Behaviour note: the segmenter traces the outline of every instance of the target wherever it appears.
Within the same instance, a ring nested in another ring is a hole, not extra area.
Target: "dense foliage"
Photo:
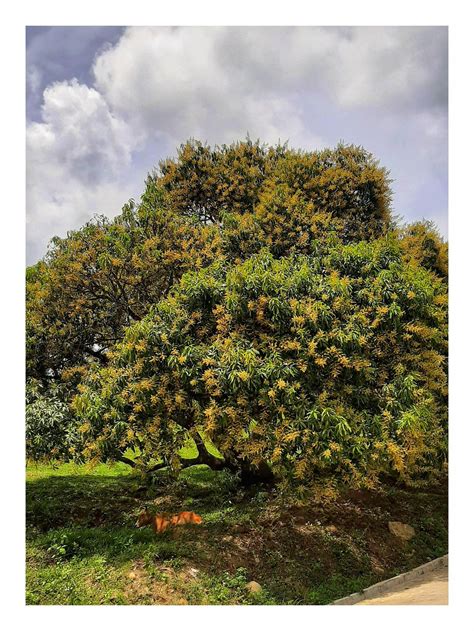
[[[360,147],[339,145],[336,149],[317,152],[294,151],[283,145],[268,149],[249,140],[232,145],[212,148],[199,142],[189,142],[181,147],[176,160],[169,159],[160,163],[161,175],[157,181],[169,194],[173,205],[179,212],[202,221],[222,224],[228,253],[240,253],[242,239],[246,242],[242,254],[255,253],[264,243],[279,255],[290,247],[307,248],[311,239],[319,234],[329,219],[337,229],[342,240],[365,239],[381,235],[390,223],[390,192],[388,174],[369,153]]]
[[[264,461],[279,478],[307,483],[329,473],[348,481],[371,484],[380,473],[395,475],[407,483],[428,478],[439,469],[446,452],[445,419],[446,287],[426,270],[403,263],[399,245],[386,237],[372,243],[336,244],[311,256],[286,257],[278,260],[265,251],[238,266],[214,265],[195,273],[187,273],[171,296],[157,304],[148,317],[127,330],[124,340],[115,347],[108,367],[90,373],[82,395],[76,399],[75,409],[86,421],[82,427],[88,444],[88,456],[103,458],[116,446],[138,448],[146,462],[158,453],[179,468],[177,453],[189,436],[210,438],[227,462],[258,469]]]
[[[61,391],[61,387],[57,385],[52,386],[46,390],[37,380],[29,380],[26,385],[26,408],[25,421],[26,443],[26,457],[36,462],[54,459],[66,461],[74,457],[80,457],[82,448],[82,437],[78,429],[78,421],[72,414],[69,406],[64,400],[64,395]]]
[[[183,464],[178,451],[193,438],[199,454],[193,461],[232,469],[244,476],[277,477],[282,485],[295,484],[303,488],[322,478],[335,477],[356,484],[372,485],[384,475],[412,484],[432,481],[442,470],[446,459],[447,247],[431,224],[423,222],[397,230],[390,215],[390,190],[387,172],[363,148],[342,146],[320,152],[296,152],[283,145],[271,148],[249,141],[213,148],[191,140],[180,148],[177,158],[162,162],[158,172],[149,176],[140,204],[129,203],[114,221],[100,219],[54,242],[46,258],[27,272],[27,370],[44,381],[61,378],[79,391],[72,404],[86,448],[80,454],[87,459],[115,459],[128,448],[134,449],[140,466],[168,465],[177,472]],[[209,440],[216,446],[221,458],[208,454]]]
[[[138,207],[132,202],[126,205],[119,216],[111,222],[102,216],[78,230],[70,232],[65,239],[54,238],[46,259],[27,269],[27,373],[32,377],[43,379],[47,376],[59,377],[64,369],[84,365],[94,358],[105,364],[105,351],[122,337],[124,328],[145,315],[151,305],[165,295],[184,271],[205,265],[216,257],[216,233],[211,227],[197,226],[170,210],[163,201],[163,196],[150,180]]]
[[[426,221],[420,221],[405,226],[400,232],[400,241],[404,255],[405,260],[418,264],[432,271],[447,281],[448,275],[448,244],[441,239],[438,231],[432,222]]]

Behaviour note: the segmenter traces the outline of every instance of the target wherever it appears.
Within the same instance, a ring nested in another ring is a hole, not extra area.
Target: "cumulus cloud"
[[[190,136],[200,137],[211,142],[228,142],[247,133],[254,137],[259,137],[274,143],[283,137],[308,141],[308,133],[304,134],[301,115],[292,95],[276,87],[266,90],[257,76],[252,76],[254,59],[246,64],[245,45],[245,29],[213,27],[132,27],[127,29],[120,41],[97,57],[93,69],[96,87],[105,97],[112,107],[137,131],[160,138],[166,136],[174,142],[179,142]],[[224,54],[235,31],[240,33],[235,59]],[[240,54],[245,67],[237,69]],[[317,145],[322,140],[317,136],[312,138]],[[266,38],[267,44],[272,44],[274,37]]]
[[[216,55],[244,85],[259,83],[267,88],[318,90],[329,95],[339,104],[347,107],[364,106],[384,106],[390,109],[435,104],[446,105],[447,54],[447,28],[412,27],[267,27],[257,29],[229,28],[216,31]]]
[[[189,137],[220,143],[242,138],[247,133],[268,143],[289,140],[290,145],[309,149],[334,144],[340,139],[366,145],[395,171],[395,189],[403,206],[395,210],[410,217],[415,200],[419,203],[424,182],[434,186],[438,195],[436,214],[442,212],[446,187],[447,103],[447,28],[432,27],[130,27],[115,35],[114,45],[101,43],[98,30],[87,34],[86,42],[69,42],[71,76],[79,76],[79,80],[50,82],[67,71],[67,62],[57,69],[48,43],[55,33],[42,34],[30,55],[27,78],[30,94],[43,94],[43,104],[36,121],[28,123],[27,136],[29,242],[34,245],[33,259],[38,256],[51,236],[81,224],[95,212],[116,214],[125,200],[140,193],[140,182],[159,159],[174,152],[174,147]],[[88,69],[78,63],[73,51],[86,51]],[[45,65],[41,65],[41,50],[48,49]]]
[[[216,132],[226,132],[228,121],[234,121],[239,111],[242,124],[252,125],[252,119],[246,117],[245,104],[256,96],[267,108],[267,119],[278,118],[278,111],[271,106],[275,98],[285,99],[286,107],[290,107],[292,94],[313,91],[331,96],[336,102],[345,107],[380,106],[390,109],[446,106],[447,62],[446,50],[447,29],[434,29],[427,27],[253,27],[130,27],[118,43],[96,58],[93,70],[96,85],[115,109],[152,131],[167,129],[180,132],[187,128],[208,127],[209,118],[217,116]]]
[[[30,88],[27,93],[27,111],[29,120],[41,120],[42,91],[51,83],[77,78],[79,82],[90,83],[90,69],[96,55],[119,39],[123,31],[123,27],[98,26],[72,26],[40,27],[36,26],[26,28],[27,50],[26,49],[27,79]],[[30,82],[32,78],[34,82],[34,87]]]
[[[45,90],[42,112],[43,123],[31,123],[27,130],[27,145],[31,162],[57,162],[86,184],[96,183],[97,179],[108,178],[113,179],[121,168],[129,164],[131,151],[138,141],[127,124],[112,113],[102,95],[94,89],[74,81],[53,84]]]
[[[27,174],[28,241],[37,256],[45,244],[43,240],[57,234],[63,235],[69,228],[76,227],[96,213],[112,214],[117,213],[124,201],[123,190],[118,183],[130,165],[131,153],[139,140],[122,120],[113,114],[99,92],[74,80],[52,84],[45,90],[42,111],[43,122],[30,122],[26,130]]]

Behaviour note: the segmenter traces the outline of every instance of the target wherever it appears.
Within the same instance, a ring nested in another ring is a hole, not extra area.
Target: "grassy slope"
[[[126,465],[100,466],[92,470],[68,464],[58,467],[32,466],[27,469],[27,604],[323,604],[418,565],[447,552],[447,497],[443,491],[428,493],[388,490],[384,493],[352,492],[330,502],[291,507],[265,490],[238,491],[225,473],[213,473],[205,467],[194,467],[183,473],[180,483],[171,487],[164,482],[152,495],[144,497],[139,482]],[[159,512],[191,509],[203,515],[203,526],[176,529],[155,537],[150,528],[138,529],[133,525],[137,514],[145,504]],[[409,543],[398,542],[387,530],[388,520],[406,521],[416,527],[416,537]],[[249,580],[257,580],[264,588],[258,596],[248,595],[244,585]]]

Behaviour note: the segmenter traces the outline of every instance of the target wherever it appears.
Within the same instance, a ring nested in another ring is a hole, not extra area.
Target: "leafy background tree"
[[[67,368],[80,367],[94,359],[106,364],[106,350],[121,338],[126,327],[145,316],[150,306],[164,296],[186,270],[202,266],[214,260],[218,251],[216,231],[211,227],[198,225],[176,214],[167,204],[161,191],[156,188],[154,180],[149,178],[140,205],[129,202],[112,222],[101,216],[78,230],[70,232],[65,239],[54,238],[46,258],[27,270],[27,368],[29,376],[41,379],[59,378]]]
[[[74,417],[66,399],[63,389],[60,384],[51,385],[46,389],[38,380],[30,379],[26,385],[26,400],[25,421],[26,443],[26,455],[28,459],[37,462],[55,460],[69,460],[74,458],[81,459],[81,452],[83,447],[81,434],[78,429],[79,425],[78,419]]]
[[[419,264],[435,273],[447,281],[448,275],[448,245],[441,237],[434,223],[429,221],[419,221],[405,226],[400,230],[401,244],[405,259],[414,263]]]
[[[71,403],[84,445],[79,456],[89,459],[116,459],[132,448],[142,468],[169,466],[173,472],[196,461],[237,471],[246,479],[276,478],[282,486],[308,487],[317,480],[335,477],[355,485],[373,485],[385,475],[408,484],[428,484],[441,474],[446,459],[447,247],[432,224],[420,222],[398,229],[390,211],[390,182],[387,171],[363,148],[343,145],[319,152],[294,151],[285,145],[270,147],[248,140],[214,148],[193,140],[181,146],[175,159],[164,160],[148,179],[140,203],[130,202],[113,222],[100,218],[62,239],[55,239],[45,259],[27,271],[27,372],[45,382],[65,381],[63,400]],[[197,456],[182,462],[182,447],[194,443]]]

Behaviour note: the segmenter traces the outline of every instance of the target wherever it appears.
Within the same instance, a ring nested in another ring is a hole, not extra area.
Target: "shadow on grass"
[[[165,533],[158,538],[149,528],[137,529],[135,525],[136,516],[144,504],[143,497],[136,497],[141,479],[132,475],[103,476],[99,475],[57,475],[26,482],[26,537],[32,554],[37,556],[47,563],[58,563],[98,556],[117,563],[145,559],[161,561],[193,553],[184,542],[173,541],[173,533]]]
[[[43,532],[53,528],[78,525],[91,527],[107,524],[121,525],[130,521],[132,512],[138,506],[139,500],[132,495],[138,484],[134,477],[129,475],[112,477],[105,476],[71,475],[42,478],[26,482],[26,525]]]
[[[151,576],[164,567],[198,567],[204,587],[208,583],[217,593],[225,576],[235,576],[243,569],[248,580],[256,580],[265,586],[265,602],[293,604],[325,604],[338,597],[372,584],[376,578],[371,570],[369,558],[356,553],[343,541],[330,542],[315,536],[311,540],[291,525],[275,537],[265,533],[240,528],[238,534],[229,539],[229,524],[212,523],[205,526],[165,532],[157,537],[150,529],[139,530],[133,527],[61,527],[39,534],[32,539],[33,554],[43,567],[56,567],[58,572],[63,565],[83,563],[92,564],[101,559],[109,567],[120,567],[130,562],[143,568]]]
[[[131,525],[142,507],[159,498],[169,496],[169,502],[161,505],[159,510],[170,511],[184,510],[195,505],[208,506],[221,506],[235,489],[236,479],[225,472],[215,472],[204,466],[195,466],[184,471],[177,482],[172,482],[163,471],[154,476],[153,483],[147,490],[143,485],[143,479],[133,473],[121,475],[83,475],[75,474],[40,477],[26,482],[26,525],[42,532],[55,528],[67,526],[81,526],[86,527],[109,526],[113,527]]]
[[[319,592],[309,596],[309,588],[323,583],[331,567],[337,565],[354,581],[364,574],[364,583],[370,583],[370,563],[359,558],[342,542],[329,542],[313,533],[307,534],[295,523],[258,523],[268,496],[263,491],[236,503],[236,494],[231,492],[232,481],[207,470],[197,468],[181,480],[178,494],[169,499],[203,511],[205,525],[169,531],[157,536],[149,528],[137,529],[134,525],[136,514],[144,501],[133,496],[139,482],[134,476],[92,476],[82,475],[41,478],[27,483],[27,536],[30,554],[43,564],[54,566],[97,558],[115,566],[130,562],[139,562],[150,570],[165,565],[191,564],[200,568],[205,575],[216,578],[228,572],[234,574],[244,567],[250,580],[260,580],[265,585],[268,596],[279,601],[310,602],[321,602]],[[340,578],[335,580],[332,590],[338,595],[345,590]]]

